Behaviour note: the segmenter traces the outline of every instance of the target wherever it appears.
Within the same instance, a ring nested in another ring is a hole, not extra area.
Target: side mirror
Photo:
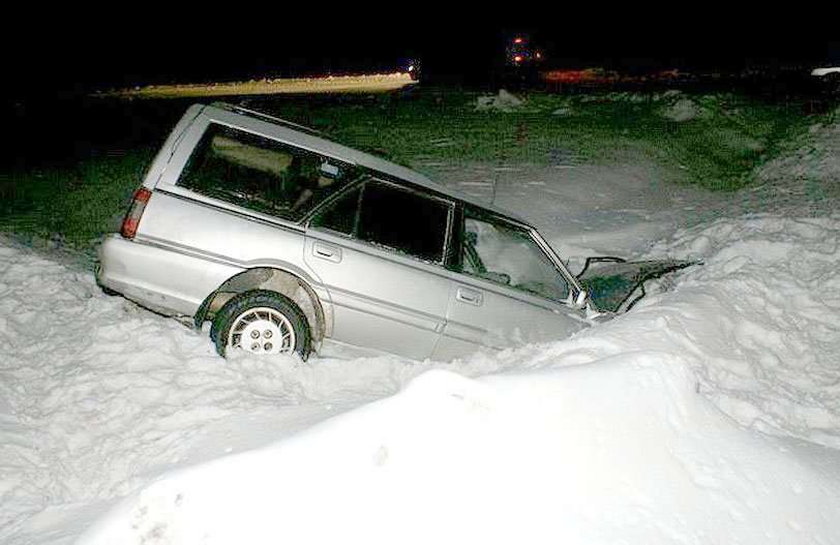
[[[574,308],[580,309],[584,307],[588,298],[588,294],[586,290],[581,290],[575,298],[574,303]]]

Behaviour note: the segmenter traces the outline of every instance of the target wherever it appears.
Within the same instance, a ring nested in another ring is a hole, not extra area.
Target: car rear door
[[[543,244],[529,227],[467,207],[462,218],[458,219],[457,254],[454,258],[453,282],[445,329],[432,357],[445,360],[471,352],[482,346],[500,349],[565,338],[587,325],[580,312],[566,303],[576,289],[551,258]]]
[[[320,279],[329,295],[333,317],[331,337],[337,341],[374,348],[418,359],[430,357],[444,327],[451,284],[443,267],[454,204],[419,188],[410,188],[384,180],[368,178],[338,195],[319,210],[308,224],[303,258],[313,273]]]

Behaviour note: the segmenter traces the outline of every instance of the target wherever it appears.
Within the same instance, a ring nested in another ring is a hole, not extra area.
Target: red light
[[[149,189],[141,186],[135,193],[131,204],[122,224],[120,233],[124,238],[131,239],[135,237],[144,209],[150,198],[152,193]]]

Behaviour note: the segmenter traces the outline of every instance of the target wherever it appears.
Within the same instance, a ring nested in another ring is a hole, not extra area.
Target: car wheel
[[[224,357],[229,349],[239,349],[258,355],[268,355],[297,352],[304,360],[308,356],[310,343],[310,333],[306,318],[300,310],[290,299],[275,292],[264,290],[243,292],[230,299],[216,315],[212,322],[211,335],[218,353]]]

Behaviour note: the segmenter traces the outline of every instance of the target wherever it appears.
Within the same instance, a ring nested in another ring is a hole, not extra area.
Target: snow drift
[[[362,542],[369,543],[692,543],[725,542],[829,543],[837,529],[835,515],[840,509],[840,479],[811,452],[742,432],[694,393],[694,378],[675,356],[646,351],[562,370],[471,380],[446,371],[432,371],[414,380],[401,394],[327,422],[277,446],[215,462],[165,478],[144,489],[91,531],[87,544],[177,543],[181,544],[274,543],[281,539],[299,543]]]
[[[516,370],[472,380],[450,371],[430,371],[411,382],[401,393],[332,419],[277,444],[165,476],[134,495],[94,526],[79,543],[272,543],[282,539],[304,544],[363,540],[367,543],[549,543],[832,543],[840,531],[840,452],[836,450],[840,433],[840,273],[837,266],[840,219],[794,220],[765,217],[738,221],[728,220],[678,234],[659,249],[705,260],[705,265],[683,273],[674,291],[653,297],[629,314],[565,341],[499,354],[500,368]],[[781,436],[776,439],[748,428]]]
[[[840,216],[797,220],[767,216],[721,221],[679,232],[649,253],[704,260],[704,265],[681,272],[672,290],[646,298],[632,312],[566,340],[444,364],[392,358],[319,357],[304,365],[294,360],[218,359],[205,335],[98,292],[91,277],[7,244],[0,249],[0,427],[4,439],[0,447],[0,541],[12,543],[66,543],[112,499],[132,494],[88,531],[78,543],[223,543],[345,540],[427,542],[709,543],[831,543],[840,532],[840,303]],[[343,411],[402,390],[397,394],[349,412]]]
[[[836,215],[837,124],[812,130],[816,143],[799,149],[796,158],[767,165],[772,177],[735,199],[725,216],[766,209],[774,214],[713,221],[682,230],[636,257],[697,258],[705,263],[677,274],[672,290],[647,297],[628,314],[567,339],[446,364],[361,356],[344,349],[302,363],[292,359],[217,358],[208,337],[100,292],[90,275],[0,240],[0,543],[66,545],[121,497],[126,500],[95,524],[78,543],[225,543],[332,540],[469,542],[670,543],[836,543],[840,530],[840,216]],[[644,172],[606,179],[601,171],[581,169],[577,177],[548,176],[532,184],[501,184],[499,201],[535,215],[555,243],[574,249],[628,248],[638,253],[652,239],[674,231],[686,203],[715,215],[697,196],[648,188]]]

